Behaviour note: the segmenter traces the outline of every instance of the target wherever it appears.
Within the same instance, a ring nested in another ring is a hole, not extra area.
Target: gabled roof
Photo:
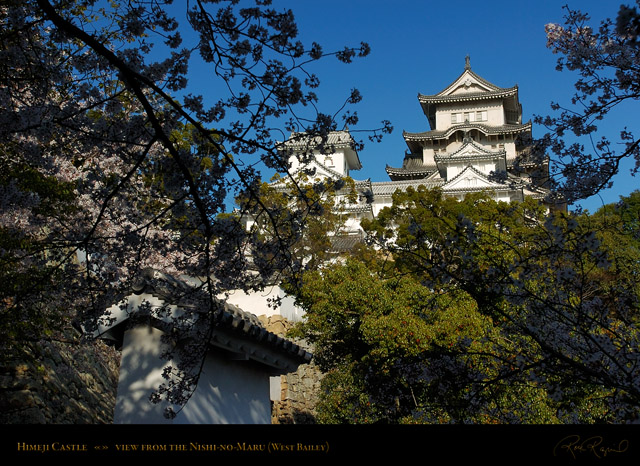
[[[506,155],[506,151],[503,149],[495,151],[490,150],[483,146],[472,140],[466,140],[456,151],[445,154],[436,154],[435,157],[436,162],[456,161],[475,160],[488,160],[505,159]]]
[[[422,108],[430,123],[431,127],[435,129],[435,117],[436,107],[441,104],[469,102],[475,101],[499,99],[512,102],[508,107],[518,108],[518,85],[507,88],[500,87],[486,80],[471,70],[469,59],[467,55],[464,71],[448,86],[437,94],[432,95],[418,94],[418,99]]]
[[[328,178],[338,180],[344,178],[342,174],[335,170],[325,166],[320,163],[315,159],[313,159],[308,162],[300,166],[289,175],[294,178],[301,173],[308,174],[311,178],[318,177]],[[269,183],[275,188],[288,189],[285,182],[285,178],[283,178]]]
[[[469,57],[467,56],[465,60],[465,69],[450,85],[435,95],[418,95],[425,100],[456,99],[457,97],[464,98],[471,95],[497,95],[510,94],[517,90],[517,86],[509,88],[502,88],[482,78],[471,69]]]
[[[443,192],[455,191],[456,192],[477,192],[486,190],[499,192],[500,191],[511,191],[515,188],[507,184],[501,183],[491,180],[484,174],[472,166],[468,166],[456,176],[445,183],[442,187]],[[475,186],[469,186],[467,180],[470,178],[476,181]]]

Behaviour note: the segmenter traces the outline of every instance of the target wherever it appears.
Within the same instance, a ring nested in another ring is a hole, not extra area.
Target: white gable
[[[450,96],[464,94],[489,92],[499,90],[496,86],[484,80],[469,69],[466,69],[458,78],[445,89],[436,95],[441,96]]]
[[[496,158],[504,157],[504,152],[493,152],[483,147],[472,141],[470,142],[465,142],[461,148],[457,151],[451,154],[451,158],[462,158],[472,156],[490,157],[492,156]]]
[[[501,184],[491,181],[487,177],[477,170],[470,166],[468,166],[453,179],[446,183],[443,187],[443,191],[456,190],[464,191],[471,190],[482,190],[486,189],[497,190],[504,190],[505,186]]]

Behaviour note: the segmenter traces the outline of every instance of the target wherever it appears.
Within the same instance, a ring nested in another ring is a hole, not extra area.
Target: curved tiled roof
[[[301,363],[308,363],[313,356],[300,346],[271,332],[267,331],[257,316],[227,302],[218,300],[219,307],[214,311],[213,324],[218,331],[223,331],[235,337],[264,345],[277,352],[287,356]],[[198,309],[193,303],[199,302],[195,298],[207,292],[200,287],[152,269],[144,269],[132,289],[134,295],[150,295],[156,298],[166,305],[189,310],[195,315],[204,314],[204,310]],[[215,330],[212,339],[224,339],[224,335],[216,335]]]
[[[447,138],[456,131],[467,131],[473,129],[479,130],[486,135],[494,135],[523,132],[531,130],[532,125],[530,121],[522,124],[508,124],[497,126],[488,125],[479,123],[464,123],[453,126],[445,130],[433,130],[422,132],[414,133],[403,131],[403,136],[406,141],[423,141],[436,139]]]
[[[435,171],[435,167],[428,167],[424,166],[420,167],[390,167],[388,164],[385,169],[386,173],[392,178],[397,177],[425,178]]]
[[[345,236],[337,236],[331,238],[332,249],[337,252],[343,252],[352,250],[357,245],[364,242],[363,235],[347,235]]]
[[[435,165],[425,165],[421,154],[416,155],[414,154],[405,154],[402,167],[397,168],[387,165],[385,169],[388,175],[393,179],[398,177],[403,178],[411,177],[412,178],[425,178],[436,170]]]
[[[374,195],[392,195],[397,189],[405,190],[409,187],[416,189],[420,186],[424,186],[427,188],[433,188],[440,187],[444,184],[444,180],[440,178],[435,179],[429,179],[411,180],[399,181],[379,182],[375,182],[372,184]]]
[[[472,141],[463,145],[454,152],[445,154],[435,154],[434,158],[436,162],[451,161],[463,161],[467,160],[472,161],[485,160],[489,159],[502,158],[506,158],[506,151],[503,149],[496,151],[489,150],[479,145]],[[476,152],[463,155],[460,154],[466,150],[471,145]]]
[[[372,212],[372,206],[369,204],[359,204],[355,205],[351,205],[340,208],[342,212],[355,213],[367,213]]]
[[[430,95],[418,94],[418,99],[421,104],[432,104],[460,102],[465,102],[494,99],[499,99],[516,96],[518,93],[518,86],[513,86],[515,87],[505,89],[499,88],[495,90],[484,92],[464,93],[449,95],[442,95],[438,94],[434,95]]]
[[[462,189],[458,188],[455,189],[456,192],[471,192],[494,191],[510,191],[518,188],[509,185],[509,184],[488,180],[491,184],[491,187],[484,186],[472,187],[466,187]],[[481,178],[488,179],[486,175],[472,166],[468,166],[443,186],[443,191],[447,191],[447,185],[452,184],[460,178],[461,178],[470,171],[474,173]]]
[[[468,96],[473,99],[484,96],[491,96],[490,98],[510,96],[517,92],[518,85],[508,88],[502,88],[488,81],[480,76],[471,69],[470,60],[470,56],[465,56],[465,66],[463,72],[444,89],[435,95],[426,95],[418,94],[420,100],[437,103],[444,98],[443,102],[448,102],[455,101],[455,97],[463,97]],[[466,75],[471,78],[488,90],[484,92],[463,94],[449,94],[449,91],[454,89],[454,86]]]
[[[292,133],[289,139],[283,143],[288,147],[302,149],[307,148],[316,144],[320,144],[323,138],[319,135],[315,135],[312,137],[305,133],[297,132],[299,133]],[[325,144],[337,147],[353,147],[355,143],[349,131],[333,131],[326,134],[326,139]]]

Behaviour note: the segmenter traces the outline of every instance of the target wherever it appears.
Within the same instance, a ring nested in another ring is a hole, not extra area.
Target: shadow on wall
[[[214,357],[207,357],[195,396],[189,402],[176,418],[174,423],[185,424],[200,424],[204,423],[223,424],[271,424],[271,411],[269,395],[269,378],[264,373],[264,369],[260,365],[248,360],[241,361],[230,359],[225,354],[219,354]],[[218,353],[224,353],[224,351],[214,351]]]

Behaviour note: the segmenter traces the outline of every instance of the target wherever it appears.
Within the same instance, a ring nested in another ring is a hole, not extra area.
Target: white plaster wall
[[[344,151],[339,149],[337,152],[327,155],[320,154],[316,156],[319,162],[324,166],[340,173],[341,175],[346,176],[348,173],[346,166]]]
[[[314,153],[315,160],[322,166],[324,166],[340,173],[344,176],[348,175],[348,173],[344,150],[340,149],[333,153],[327,154]],[[290,167],[290,171],[293,172],[301,168],[301,164],[297,156],[291,156],[289,159]]]
[[[517,155],[516,150],[515,142],[511,141],[512,142],[505,141],[504,146],[504,148],[506,152],[506,156],[507,160],[511,160],[515,159]]]
[[[486,106],[488,113],[488,121],[485,123],[491,126],[500,126],[505,124],[505,117],[504,110],[502,105],[497,105],[493,104],[495,105],[490,105]]]
[[[431,147],[424,147],[423,150],[423,164],[429,166],[434,166],[435,164],[435,153],[433,148]]]
[[[376,217],[384,207],[390,207],[392,204],[392,196],[390,195],[386,196],[379,195],[374,197],[374,200],[372,204],[373,215]]]
[[[449,164],[446,169],[447,173],[447,181],[451,180],[457,176],[466,166],[467,165],[453,164]]]
[[[359,216],[354,215],[348,217],[344,223],[343,229],[342,231],[346,233],[350,233],[352,234],[357,233],[361,231],[360,220]]]
[[[451,122],[451,114],[454,113],[461,112],[463,108],[459,106],[443,105],[441,104],[436,110],[435,118],[436,120],[436,130],[445,130],[453,126]]]
[[[162,370],[167,365],[167,361],[160,358],[163,346],[161,340],[162,332],[152,327],[138,327],[126,331],[124,337],[119,381],[114,414],[114,424],[136,424],[140,423],[161,424],[172,423],[162,415],[166,405],[150,403],[149,397],[159,385],[165,381],[162,377]]]
[[[289,168],[291,172],[293,172],[297,170],[300,166],[301,165],[297,157],[295,156],[291,156],[289,159]]]
[[[258,316],[263,315],[269,316],[276,315],[281,315],[294,322],[300,321],[305,312],[302,309],[295,305],[294,300],[291,296],[287,296],[279,286],[273,286],[260,291],[250,292],[246,292],[242,290],[234,290],[230,291],[228,297],[225,294],[224,298],[230,303],[237,306],[246,312],[249,312]],[[277,298],[281,298],[281,305],[275,308],[270,304]]]
[[[160,357],[163,347],[161,339],[162,332],[154,328],[144,326],[128,330],[125,334],[123,346],[120,374],[114,417],[114,424],[267,424],[271,422],[270,403],[270,376],[263,366],[247,360],[232,359],[226,351],[212,349],[205,361],[202,374],[197,389],[189,401],[173,420],[166,419],[163,414],[166,403],[152,404],[148,397],[165,381],[161,374],[168,361]]]
[[[271,424],[270,387],[269,374],[261,367],[250,361],[229,359],[228,355],[224,352],[213,349],[211,353],[212,357],[206,359],[197,389],[192,398],[173,421],[177,424]]]
[[[505,116],[503,107],[499,101],[488,101],[476,103],[466,103],[463,105],[448,106],[442,105],[436,110],[436,129],[441,130],[445,130],[455,125],[451,123],[451,113],[459,113],[481,111],[487,111],[487,121],[478,122],[492,126],[499,126],[505,124]]]
[[[455,152],[462,147],[463,143],[463,141],[455,141],[456,140],[453,141],[447,145],[446,150],[447,153],[451,153]]]

